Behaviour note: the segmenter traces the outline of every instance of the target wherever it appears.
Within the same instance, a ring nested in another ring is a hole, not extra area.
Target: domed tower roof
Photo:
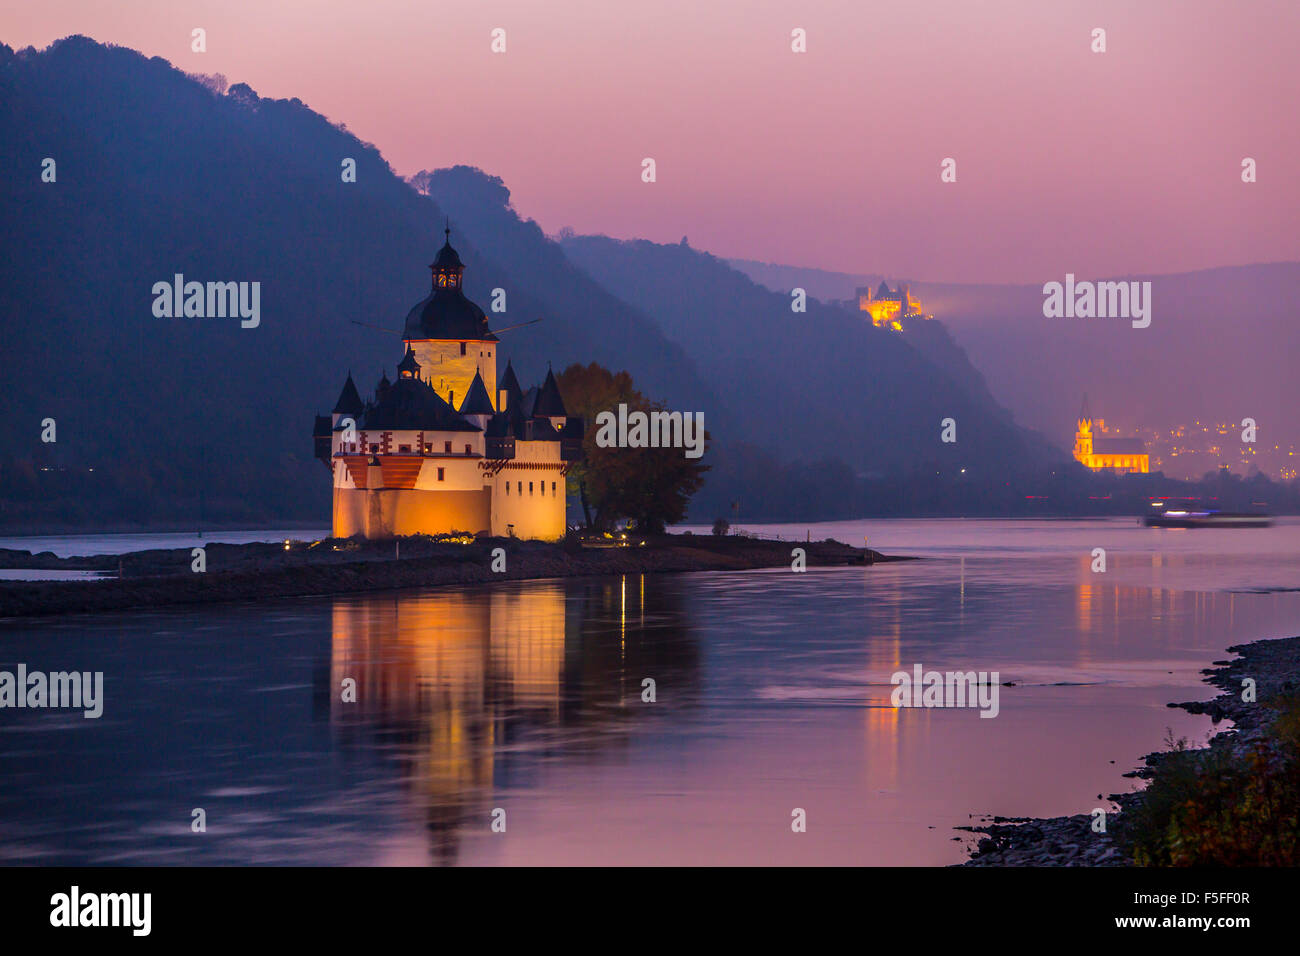
[[[484,341],[498,341],[488,326],[488,320],[483,310],[464,295],[462,283],[465,266],[449,240],[450,231],[449,226],[445,229],[447,240],[430,267],[432,275],[432,289],[430,295],[414,306],[407,315],[402,338],[409,340],[432,339]]]

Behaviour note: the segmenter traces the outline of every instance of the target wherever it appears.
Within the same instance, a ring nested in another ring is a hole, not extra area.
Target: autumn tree
[[[640,531],[653,534],[662,533],[667,525],[684,520],[691,495],[701,486],[708,466],[685,456],[682,448],[638,448],[600,447],[596,442],[598,414],[607,411],[617,414],[619,404],[626,404],[629,411],[664,411],[664,405],[650,400],[634,388],[631,376],[625,371],[614,373],[594,363],[585,366],[572,364],[557,377],[568,414],[585,418],[584,458],[571,469],[588,526],[608,530],[620,517],[632,520]]]

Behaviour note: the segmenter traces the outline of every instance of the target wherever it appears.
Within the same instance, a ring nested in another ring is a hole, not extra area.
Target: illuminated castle
[[[1121,474],[1149,472],[1149,456],[1141,438],[1093,438],[1093,420],[1089,412],[1087,398],[1085,394],[1079,418],[1074,449],[1074,458],[1089,468],[1095,470],[1109,469]],[[1103,420],[1097,420],[1098,430],[1104,434],[1105,426]]]
[[[869,313],[874,326],[901,330],[903,320],[914,318],[932,318],[932,316],[923,314],[920,302],[911,296],[908,286],[901,283],[897,290],[891,291],[886,283],[882,281],[874,294],[869,286],[855,289],[859,310]]]
[[[510,364],[498,382],[496,360],[497,340],[483,311],[463,294],[464,266],[451,244],[447,240],[432,266],[432,292],[408,312],[403,333],[404,353],[394,382],[383,374],[370,401],[363,401],[349,373],[331,416],[316,416],[315,455],[330,468],[333,482],[332,532],[335,537],[385,538],[400,535],[462,532],[556,540],[566,533],[566,472],[581,455],[583,420],[568,416],[554,376],[549,370],[543,386],[523,392]]]

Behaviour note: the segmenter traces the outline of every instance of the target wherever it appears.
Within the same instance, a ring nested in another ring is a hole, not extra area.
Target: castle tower
[[[498,339],[491,331],[484,311],[465,296],[463,289],[464,264],[449,240],[450,226],[445,230],[446,242],[431,265],[432,285],[431,294],[408,312],[402,338],[418,364],[420,376],[450,405],[458,408],[471,388],[476,376],[480,377],[488,396],[496,395],[496,351]]]

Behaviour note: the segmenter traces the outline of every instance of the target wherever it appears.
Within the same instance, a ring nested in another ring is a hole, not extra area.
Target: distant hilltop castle
[[[496,359],[497,340],[483,311],[462,293],[463,263],[450,243],[448,237],[432,266],[432,292],[408,312],[403,333],[405,352],[392,382],[384,372],[370,401],[363,401],[349,373],[331,416],[317,416],[314,436],[317,457],[331,469],[333,483],[332,532],[335,537],[362,536],[372,538],[457,531],[550,540],[562,538],[566,531],[566,474],[570,464],[581,457],[583,419],[568,416],[554,375],[549,370],[543,385],[523,392],[510,363],[498,383]]]
[[[911,296],[909,288],[906,284],[900,284],[896,290],[891,291],[883,280],[873,295],[871,287],[860,287],[855,290],[859,310],[868,312],[875,327],[887,327],[901,331],[903,320],[915,318],[930,319],[934,316],[924,314],[920,302]]]
[[[1093,421],[1085,394],[1078,422],[1073,457],[1092,470],[1110,469],[1122,474],[1131,473],[1149,473],[1149,457],[1143,441],[1138,438],[1093,438]],[[1104,421],[1098,419],[1096,423],[1100,432],[1105,432]]]

